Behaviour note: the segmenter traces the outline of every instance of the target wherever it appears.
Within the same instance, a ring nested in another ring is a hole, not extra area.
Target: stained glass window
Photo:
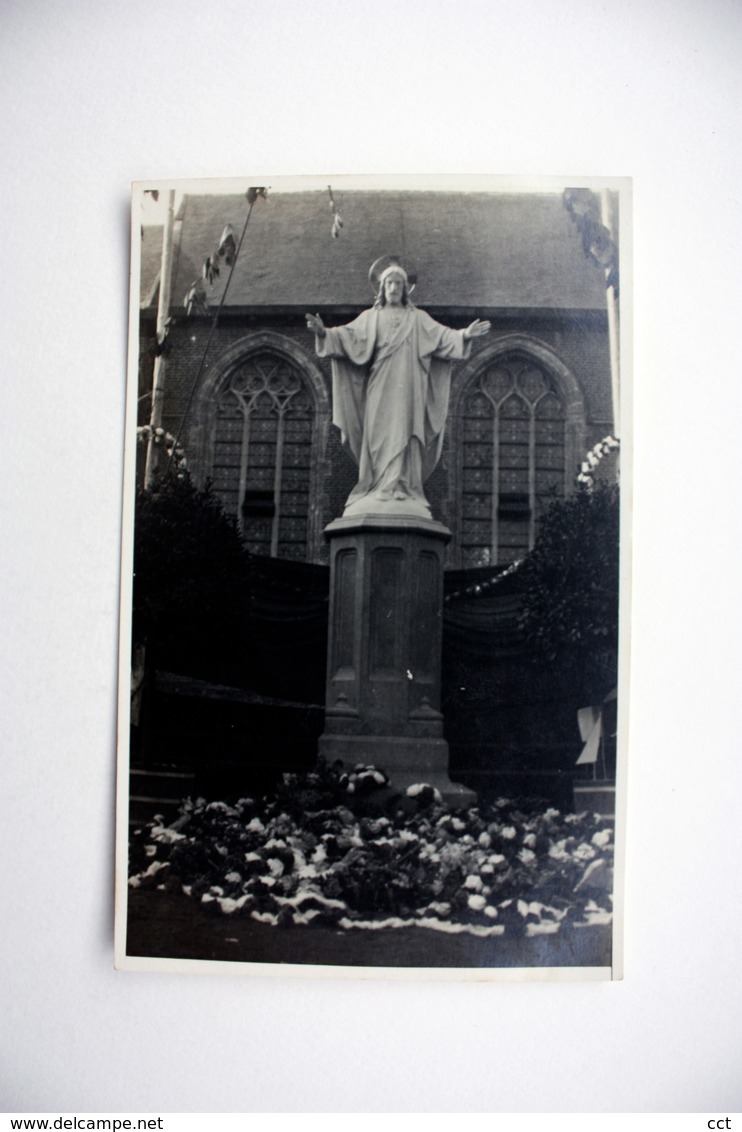
[[[476,375],[464,393],[460,405],[460,539],[463,566],[507,564],[519,559],[533,546],[538,519],[553,498],[564,495],[566,482],[565,453],[566,426],[564,407],[553,378],[530,358],[518,356],[499,360]]]
[[[216,413],[212,484],[228,511],[236,515],[246,544],[253,553],[297,560],[307,560],[314,403],[312,395],[298,368],[279,356],[267,352],[252,355],[233,372],[219,396]]]

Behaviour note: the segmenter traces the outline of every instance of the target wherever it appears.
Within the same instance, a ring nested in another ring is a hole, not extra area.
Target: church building
[[[395,255],[417,278],[411,301],[445,326],[461,330],[475,319],[490,320],[490,334],[472,341],[470,357],[453,365],[448,416],[441,458],[425,488],[433,517],[452,531],[445,553],[444,704],[453,761],[476,776],[490,766],[559,774],[581,748],[575,721],[580,692],[561,709],[561,738],[553,739],[554,700],[563,693],[529,678],[516,637],[517,585],[491,585],[534,547],[541,519],[553,501],[572,496],[585,454],[606,436],[617,434],[618,362],[616,346],[618,207],[617,194],[567,188],[538,192],[341,191],[328,186],[312,191],[249,191],[228,195],[188,193],[177,199],[171,225],[143,227],[141,248],[139,426],[165,430],[158,462],[177,452],[197,487],[208,484],[236,523],[258,578],[284,579],[326,576],[329,558],[324,528],[341,515],[358,473],[333,424],[330,361],[318,357],[304,315],[319,314],[327,328],[346,324],[374,302],[368,270],[381,255]],[[138,464],[138,483],[145,482],[145,444]]]
[[[451,568],[508,565],[533,547],[540,516],[551,500],[573,492],[583,454],[614,429],[605,270],[584,248],[581,233],[561,193],[346,192],[330,211],[328,192],[269,193],[249,204],[245,196],[183,196],[176,213],[170,264],[171,299],[163,391],[162,425],[182,447],[192,476],[203,485],[207,480],[239,524],[246,545],[254,554],[305,562],[327,562],[324,526],[339,515],[356,478],[355,466],[341,447],[332,419],[329,362],[318,359],[303,314],[319,313],[327,326],[345,324],[374,302],[367,271],[380,254],[396,254],[417,273],[414,303],[445,325],[460,329],[476,317],[492,321],[492,333],[473,343],[472,357],[454,367],[444,453],[426,489],[434,516],[453,531],[447,559]],[[140,424],[149,422],[163,231],[143,229]],[[238,241],[249,209],[252,213],[235,263],[217,250],[225,229]],[[333,214],[343,219],[333,238]]]

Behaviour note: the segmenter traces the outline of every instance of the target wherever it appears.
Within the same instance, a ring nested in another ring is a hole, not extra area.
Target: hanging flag
[[[602,735],[602,711],[600,707],[587,707],[578,710],[578,724],[581,738],[584,744],[583,749],[575,765],[596,764]]]
[[[586,188],[566,188],[563,194],[563,203],[577,226],[582,242],[585,255],[591,257],[605,272],[606,287],[613,286],[617,296],[619,278],[618,249],[602,219],[601,212],[600,199],[597,194]]]
[[[330,208],[333,214],[333,220],[331,230],[331,237],[336,240],[340,235],[340,229],[343,227],[343,223],[340,212],[336,205],[331,186],[328,185],[329,203]]]
[[[236,244],[233,230],[231,225],[227,224],[224,229],[220,238],[216,253],[219,256],[225,259],[226,264],[231,267],[234,262],[236,254]]]
[[[208,309],[207,295],[205,285],[202,279],[196,279],[191,285],[184,299],[183,304],[186,308],[187,317],[190,317],[195,308],[205,313]]]
[[[209,256],[205,261],[202,270],[202,278],[207,281],[210,286],[213,285],[215,277],[219,276],[220,272],[218,264],[217,255]]]

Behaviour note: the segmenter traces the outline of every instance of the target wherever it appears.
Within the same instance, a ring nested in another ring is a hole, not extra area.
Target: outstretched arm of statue
[[[490,331],[491,327],[490,321],[482,320],[474,320],[463,332],[464,339],[470,339],[486,335]]]
[[[314,315],[307,313],[305,316],[306,325],[308,329],[314,333],[317,338],[322,339],[326,336],[326,329],[319,314]]]

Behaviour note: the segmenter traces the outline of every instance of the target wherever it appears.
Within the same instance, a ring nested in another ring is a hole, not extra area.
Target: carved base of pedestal
[[[425,782],[438,789],[446,802],[463,807],[476,804],[474,792],[451,782],[448,773],[448,747],[443,737],[443,720],[440,711],[440,678],[443,589],[443,552],[451,533],[441,524],[425,517],[408,514],[365,514],[355,518],[345,516],[329,525],[325,532],[331,546],[331,586],[325,732],[320,741],[319,754],[331,763],[339,758],[349,769],[359,763],[375,765],[388,774],[395,789],[401,791],[412,785]]]
[[[418,739],[390,736],[333,734],[325,733],[319,740],[319,755],[330,764],[339,759],[350,769],[358,764],[378,766],[389,775],[392,787],[401,792],[414,785],[424,783],[437,789],[445,803],[455,808],[464,809],[477,804],[477,793],[460,784],[452,782],[448,773],[448,743],[442,739]]]

